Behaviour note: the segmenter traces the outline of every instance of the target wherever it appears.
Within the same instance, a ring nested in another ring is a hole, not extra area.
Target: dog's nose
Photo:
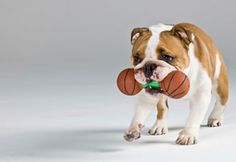
[[[156,69],[157,65],[155,64],[146,64],[144,67],[144,74],[146,78],[150,78],[152,75],[154,70]]]

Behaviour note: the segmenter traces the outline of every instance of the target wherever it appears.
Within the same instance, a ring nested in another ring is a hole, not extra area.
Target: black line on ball
[[[136,81],[134,77],[134,83],[133,90],[131,94],[133,95],[134,92],[136,87]]]
[[[186,74],[184,79],[178,87],[169,94],[172,95],[175,91],[181,87],[187,78]]]
[[[128,94],[129,94],[126,88],[126,84],[127,76],[130,70],[131,69],[128,69],[125,75],[124,82],[124,89],[127,95]]]
[[[174,98],[177,97],[175,96],[181,95],[187,91],[185,90],[173,96],[170,96]]]
[[[170,87],[170,85],[176,73],[174,73],[171,78],[169,82],[168,87],[166,90],[167,93]],[[168,92],[168,94],[169,94],[169,93]]]

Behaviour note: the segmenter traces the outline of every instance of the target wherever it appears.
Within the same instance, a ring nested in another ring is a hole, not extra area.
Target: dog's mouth
[[[152,95],[153,95],[161,93],[162,93],[164,92],[160,89],[156,89],[148,87],[146,87],[145,89],[145,93],[146,92]]]

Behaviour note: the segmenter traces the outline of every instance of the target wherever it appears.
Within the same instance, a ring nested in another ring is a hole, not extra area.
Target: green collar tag
[[[160,87],[159,83],[155,81],[150,81],[149,83],[142,85],[142,88],[146,88],[147,87],[155,89],[159,89]]]

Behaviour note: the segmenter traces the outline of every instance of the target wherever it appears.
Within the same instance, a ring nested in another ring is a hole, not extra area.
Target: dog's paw
[[[197,144],[198,140],[197,134],[196,136],[194,133],[191,133],[184,130],[182,131],[181,131],[176,141],[177,144],[182,145],[190,145]]]
[[[210,119],[212,118],[208,119],[208,122],[207,126],[210,127],[218,127],[222,125],[222,121],[218,119]]]
[[[163,135],[167,133],[168,132],[168,128],[165,120],[163,119],[161,120],[157,120],[149,131],[148,133],[151,135]]]
[[[133,130],[126,132],[123,137],[124,137],[125,140],[129,142],[131,142],[141,137],[141,134],[139,130]]]
[[[155,127],[150,129],[148,132],[150,135],[163,135],[167,133],[168,131],[168,127],[164,126],[160,127],[155,128]]]

